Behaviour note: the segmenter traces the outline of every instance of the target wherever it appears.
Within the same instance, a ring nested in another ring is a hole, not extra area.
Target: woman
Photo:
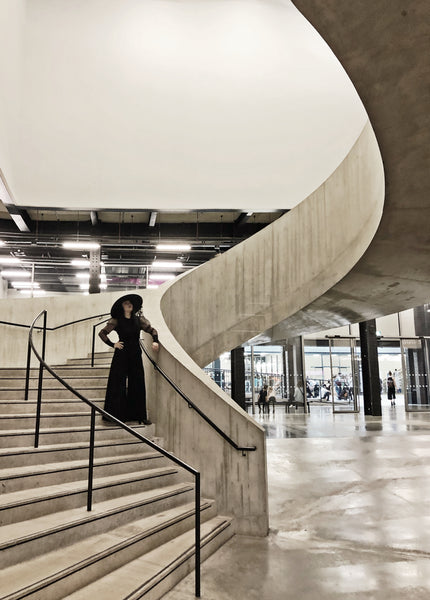
[[[115,349],[108,380],[104,409],[111,414],[122,421],[138,421],[148,425],[152,424],[147,415],[145,381],[141,353],[141,349],[139,344],[140,330],[150,333],[153,339],[152,349],[157,352],[159,348],[157,332],[145,318],[136,314],[142,308],[142,298],[135,294],[128,294],[118,299],[111,308],[111,318],[105,326],[99,333],[100,338],[108,345]],[[114,343],[108,338],[108,334],[114,330],[118,333],[119,341]]]

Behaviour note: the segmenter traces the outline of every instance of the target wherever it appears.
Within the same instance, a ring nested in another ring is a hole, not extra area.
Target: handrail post
[[[200,540],[201,536],[200,527],[200,474],[198,471],[195,475],[195,597],[200,598],[201,594],[200,575],[200,565],[201,561],[200,554]]]
[[[39,370],[38,388],[37,403],[36,420],[35,437],[35,442],[34,447],[38,449],[39,443],[40,424],[41,412],[42,395],[43,379],[43,363],[40,361]],[[47,310],[43,310],[43,328],[42,351],[42,357],[43,361],[45,360],[46,340]]]
[[[89,459],[88,482],[87,505],[87,511],[91,511],[92,509],[93,478],[94,462],[94,455],[95,433],[95,420],[96,412],[94,407],[92,407],[91,412],[90,436]]]
[[[92,342],[91,363],[91,367],[94,367],[94,363],[95,345],[95,335],[96,327],[97,323],[93,325]]]
[[[30,368],[31,362],[31,351],[30,336],[30,332],[29,335],[28,342],[27,355],[26,372],[25,389],[24,400],[28,402],[29,390]]]

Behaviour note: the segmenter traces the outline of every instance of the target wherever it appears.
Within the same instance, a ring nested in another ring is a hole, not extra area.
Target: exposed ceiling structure
[[[28,225],[28,231],[20,231],[15,220],[0,202],[0,241],[4,243],[0,248],[0,268],[9,286],[9,294],[21,282],[30,282],[32,276],[38,286],[33,293],[46,293],[87,292],[89,251],[64,249],[63,242],[98,242],[101,246],[101,287],[110,291],[157,285],[222,253],[279,217],[282,212],[257,213],[233,211],[189,211],[180,213],[145,211],[55,211],[49,209],[22,211],[21,216]],[[168,251],[157,249],[160,244],[187,244],[189,248]],[[174,263],[168,269],[153,267],[154,260]],[[80,260],[82,264],[73,264],[72,261]],[[11,264],[8,259],[16,259]],[[9,276],[8,271],[16,272]]]

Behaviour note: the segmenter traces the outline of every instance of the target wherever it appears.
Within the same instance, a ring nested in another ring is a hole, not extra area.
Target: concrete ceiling
[[[352,84],[327,45],[288,0],[180,0],[74,0],[2,0],[0,7],[0,76],[3,90],[0,99],[0,168],[16,204],[22,207],[47,207],[85,209],[219,209],[260,210],[290,208],[306,197],[330,175],[347,154],[365,124],[366,114]]]

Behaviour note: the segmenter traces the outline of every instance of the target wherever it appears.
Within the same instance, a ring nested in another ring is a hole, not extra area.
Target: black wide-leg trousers
[[[123,350],[116,349],[112,360],[106,392],[105,403],[105,410],[122,421],[142,421],[147,419],[146,398],[145,379],[140,348],[135,351],[128,351],[124,348]]]

